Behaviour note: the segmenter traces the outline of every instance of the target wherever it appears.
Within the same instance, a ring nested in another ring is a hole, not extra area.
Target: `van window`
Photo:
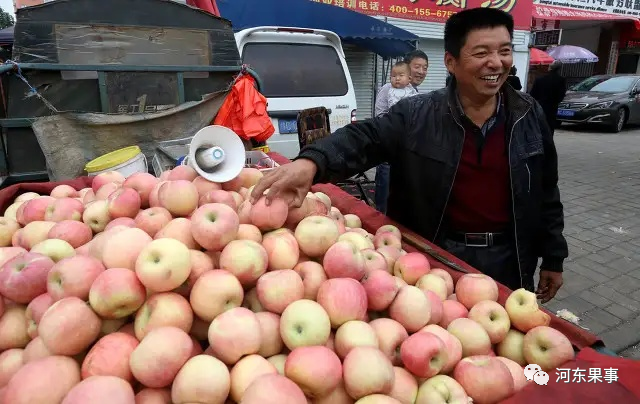
[[[340,58],[335,48],[329,46],[302,44],[280,43],[248,43],[243,50],[243,63],[248,65],[256,71],[263,83],[262,94],[267,97],[312,97],[345,96],[348,91],[348,84]]]

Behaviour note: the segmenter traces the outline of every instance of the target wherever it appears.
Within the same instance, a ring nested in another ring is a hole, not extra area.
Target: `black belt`
[[[447,234],[447,238],[456,242],[462,243],[469,247],[490,247],[496,245],[502,245],[508,243],[510,238],[508,233],[470,233],[452,232]]]

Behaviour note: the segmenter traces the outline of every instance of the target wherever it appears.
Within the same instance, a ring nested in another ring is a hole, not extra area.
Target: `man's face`
[[[411,71],[411,82],[414,86],[418,86],[422,84],[422,83],[426,77],[428,66],[428,61],[422,58],[414,58],[409,64]]]
[[[510,69],[513,64],[512,40],[506,27],[495,27],[470,31],[457,59],[449,53],[445,53],[445,62],[449,71],[455,76],[459,89],[472,96],[482,96],[491,97],[495,96],[508,77]]]

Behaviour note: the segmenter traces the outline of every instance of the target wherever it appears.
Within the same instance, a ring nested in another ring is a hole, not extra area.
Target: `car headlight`
[[[603,101],[605,102],[601,102],[594,104],[591,105],[587,108],[594,109],[601,109],[608,108],[612,105],[614,101]]]

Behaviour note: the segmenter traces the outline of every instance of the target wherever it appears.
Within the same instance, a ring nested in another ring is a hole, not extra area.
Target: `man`
[[[337,181],[388,160],[393,167],[388,212],[389,217],[435,243],[512,289],[523,287],[534,291],[534,275],[539,257],[543,259],[536,294],[544,303],[553,298],[562,284],[563,261],[569,253],[562,233],[564,225],[563,208],[559,194],[556,149],[541,107],[529,96],[505,84],[513,59],[512,49],[513,21],[512,16],[497,9],[475,8],[456,13],[447,21],[445,29],[445,65],[453,77],[449,87],[400,101],[385,114],[367,121],[354,123],[303,149],[296,160],[267,174],[256,186],[252,194],[254,201],[268,189],[267,199],[282,198],[293,206],[301,205],[312,183]]]
[[[417,93],[418,91],[418,86],[422,84],[426,76],[428,68],[428,56],[422,50],[415,50],[405,55],[404,62],[409,63],[410,73],[410,82]],[[387,203],[389,192],[390,167],[388,163],[383,163],[376,168],[375,187],[375,197],[376,209],[383,213],[387,212]],[[375,116],[378,116],[388,111],[389,100],[388,96],[391,83],[386,83],[380,90],[376,98],[375,109]]]
[[[567,89],[566,79],[560,75],[562,63],[556,59],[550,66],[547,74],[536,79],[529,94],[539,102],[545,114],[547,122],[552,134],[557,126],[557,112],[559,103],[564,99]]]
[[[518,76],[517,75],[517,68],[513,65],[507,78],[507,83],[513,87],[514,89],[519,91],[522,90],[522,85]]]

